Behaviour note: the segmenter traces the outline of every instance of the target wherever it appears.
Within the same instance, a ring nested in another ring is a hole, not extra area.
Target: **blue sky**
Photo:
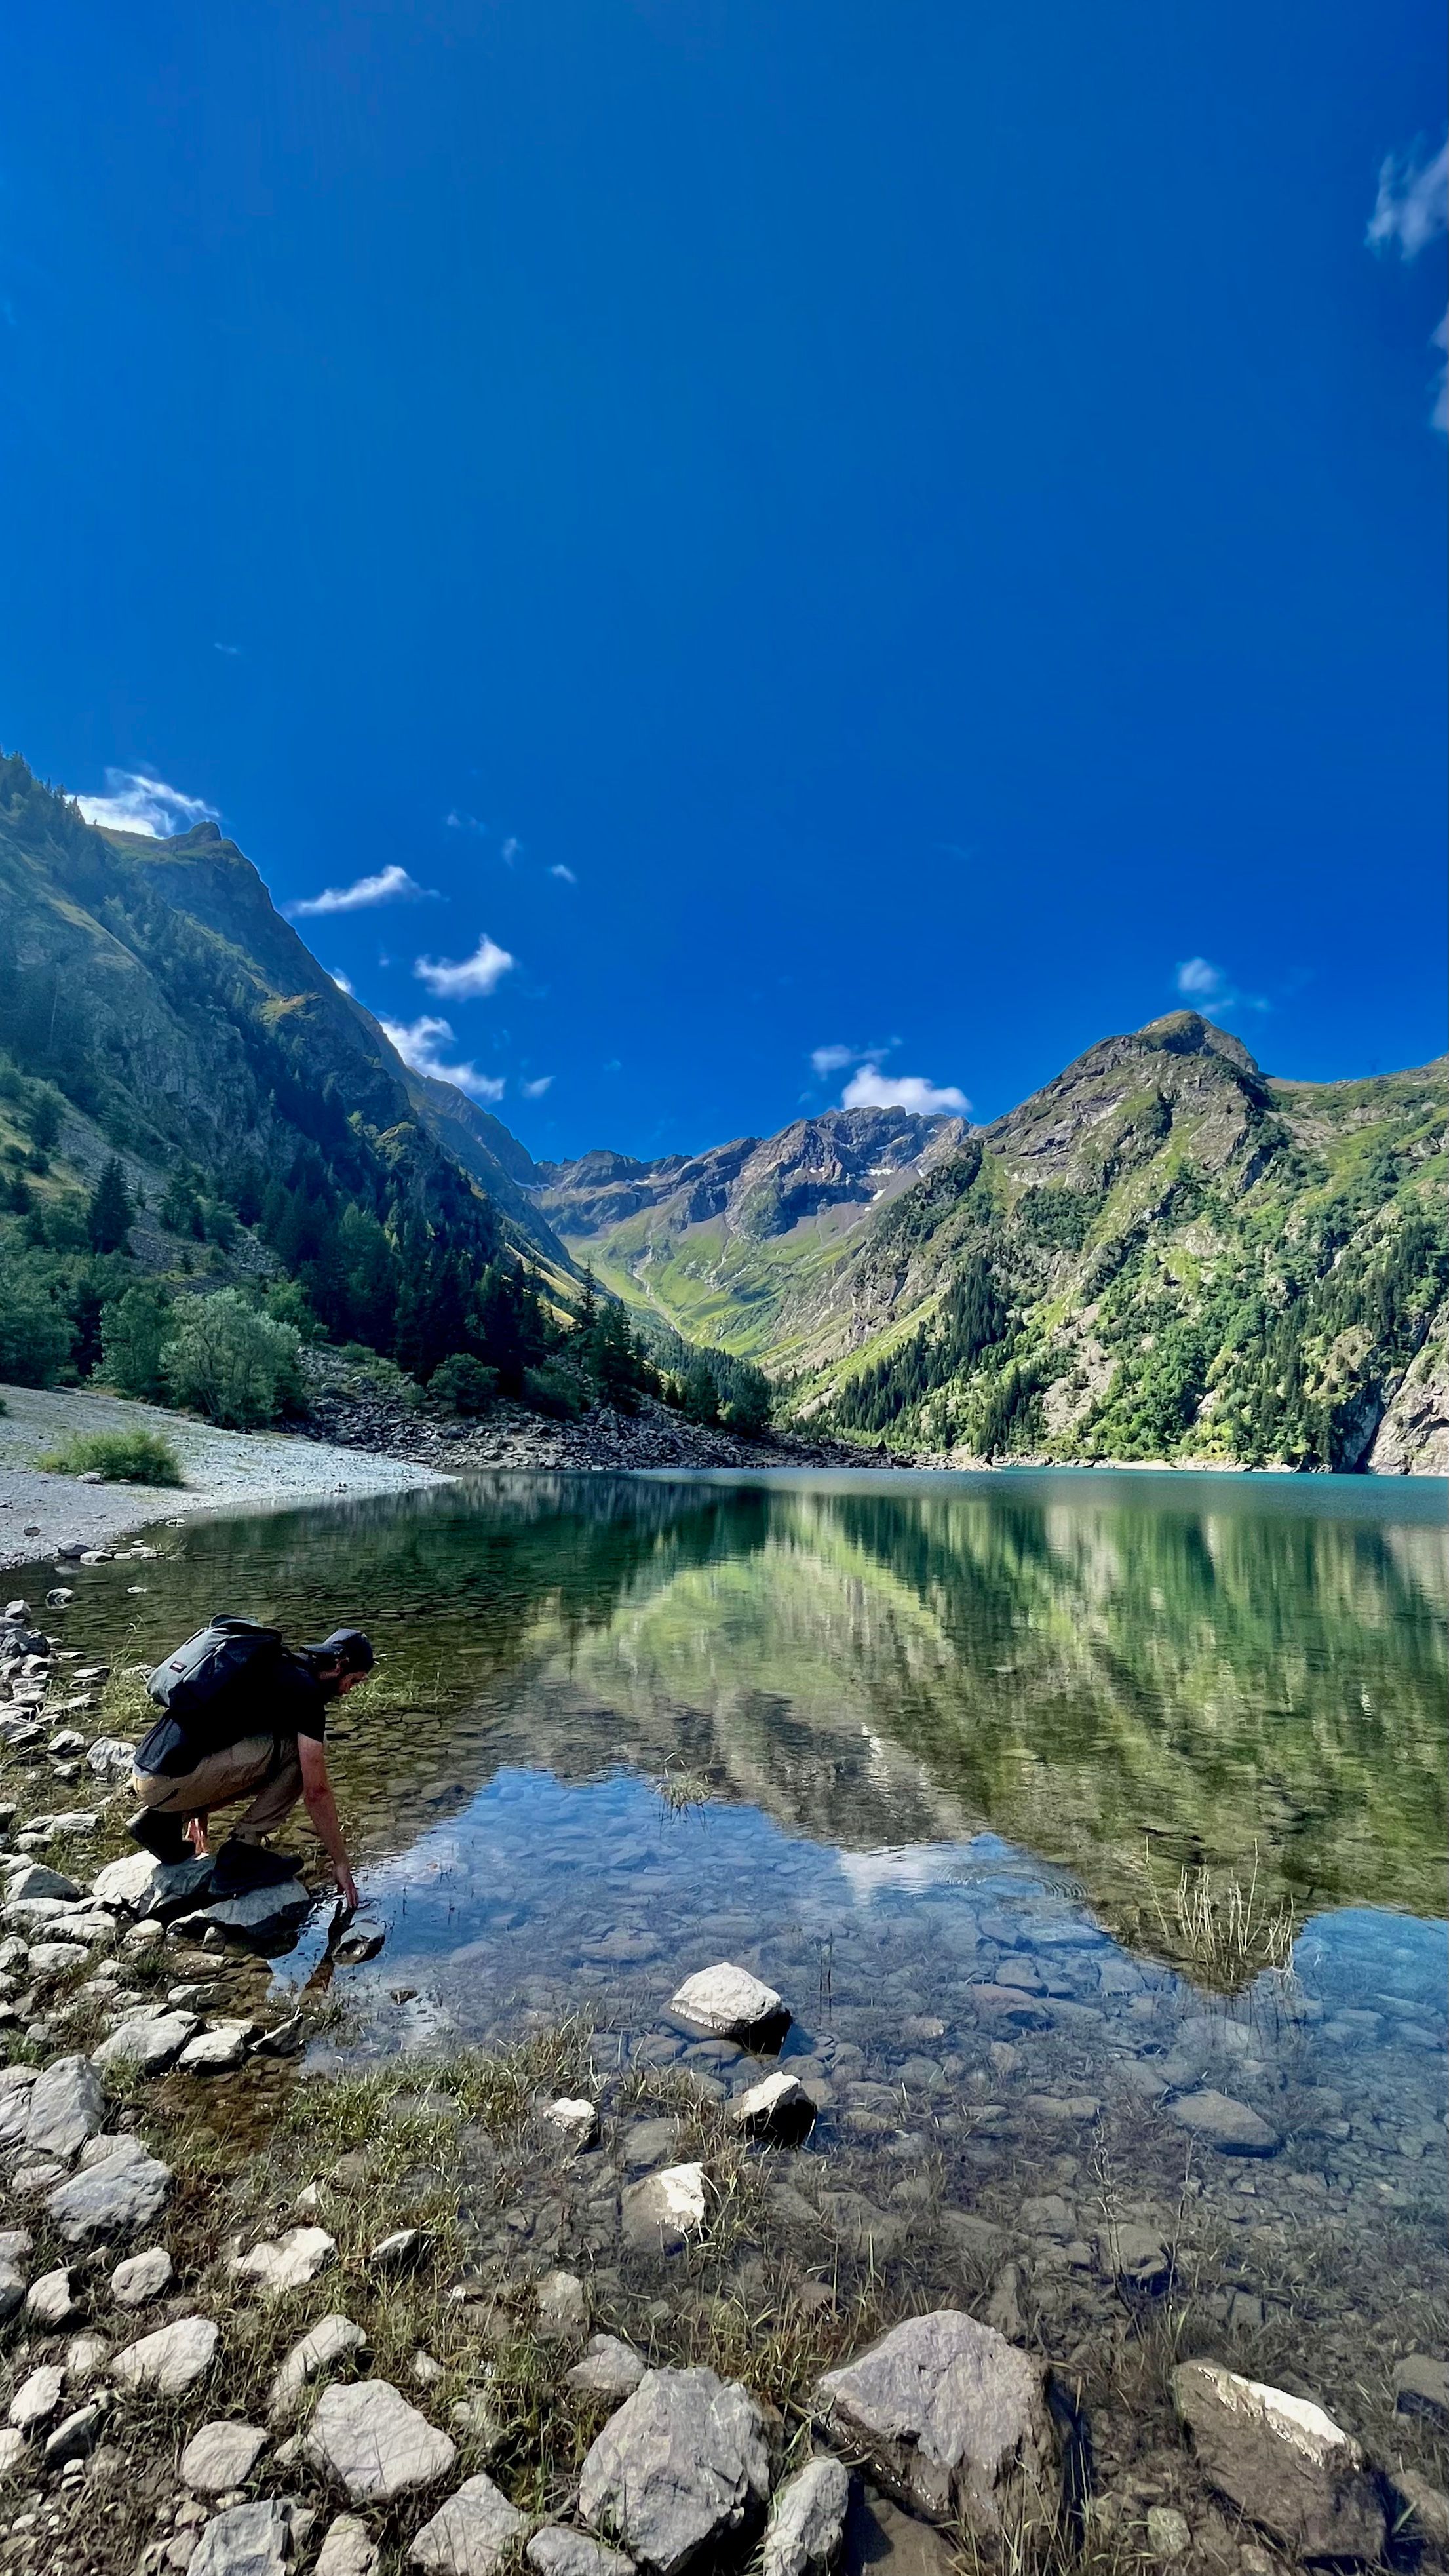
[[[1322,1078],[1425,1060],[1443,1041],[1443,353],[1443,32],[1427,1],[1007,6],[804,0],[413,0],[413,6],[261,0],[243,10],[53,4],[11,23],[0,107],[0,470],[5,512],[0,737],[54,780],[161,826],[215,808],[318,951],[427,1061],[456,1066],[538,1154],[691,1149],[852,1096],[1006,1108],[1097,1037],[1191,999],[1235,1026],[1269,1069]]]

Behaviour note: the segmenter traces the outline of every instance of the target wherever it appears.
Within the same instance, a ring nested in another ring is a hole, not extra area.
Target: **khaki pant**
[[[281,1824],[301,1794],[301,1770],[295,1738],[279,1741],[269,1734],[245,1738],[204,1757],[191,1772],[172,1776],[133,1771],[132,1792],[151,1811],[206,1821],[209,1810],[251,1795],[251,1803],[232,1829],[236,1839],[255,1844]]]

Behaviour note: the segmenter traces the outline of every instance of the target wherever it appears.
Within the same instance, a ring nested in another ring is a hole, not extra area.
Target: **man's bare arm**
[[[311,1822],[332,1860],[338,1890],[345,1904],[353,1910],[358,1906],[358,1895],[328,1773],[324,1744],[312,1738],[298,1737],[298,1747],[304,1799]]]

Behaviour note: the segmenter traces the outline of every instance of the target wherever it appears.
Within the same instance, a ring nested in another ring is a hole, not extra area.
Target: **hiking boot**
[[[261,1845],[231,1837],[223,1845],[214,1866],[210,1892],[212,1896],[235,1895],[279,1885],[295,1880],[300,1875],[300,1863],[295,1856],[269,1851]]]
[[[173,1865],[194,1857],[193,1847],[186,1835],[183,1818],[144,1807],[129,1822],[128,1831],[135,1842],[162,1864]]]

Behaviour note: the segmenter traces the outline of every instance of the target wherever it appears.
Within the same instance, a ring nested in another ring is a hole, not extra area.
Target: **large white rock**
[[[244,2486],[269,2438],[264,2430],[241,2421],[219,2420],[204,2425],[188,2442],[181,2456],[180,2473],[184,2483],[199,2494],[221,2494]]]
[[[92,1881],[93,1894],[105,1905],[114,1906],[139,1917],[154,1914],[164,1920],[167,1912],[193,1898],[210,1880],[213,1864],[210,1858],[202,1857],[165,1865],[141,1850],[104,1866]]]
[[[375,2576],[380,2547],[360,2517],[344,2513],[334,2517],[325,2536],[312,2576]]]
[[[1054,2522],[1061,2500],[1061,2444],[1047,2399],[1047,2367],[963,2311],[948,2309],[906,2320],[854,2361],[824,2375],[815,2389],[817,2406],[831,2437],[855,2455],[865,2452],[877,2481],[925,2516],[942,2522],[960,2516],[979,2536],[992,2537]]]
[[[708,2368],[651,2370],[599,2435],[584,2461],[580,2487],[580,2513],[589,2525],[620,2541],[648,2576],[688,2576],[714,2568],[727,2548],[741,2545],[762,2520],[771,2482],[764,2419],[754,2399],[740,2383],[723,2383]]]
[[[71,2177],[50,2195],[45,2207],[66,2243],[104,2242],[131,2235],[153,2223],[173,2182],[170,2168],[143,2152],[119,2149],[104,2161]]]
[[[298,1878],[274,1886],[257,1888],[217,1900],[178,1918],[177,1929],[183,1936],[199,1939],[213,1927],[235,1938],[261,1940],[274,1928],[282,1928],[309,1910],[313,1900],[304,1882]]]
[[[44,2365],[32,2371],[19,2386],[9,2405],[8,2422],[13,2428],[27,2435],[59,2413],[64,2393],[64,2371],[59,2365]]]
[[[92,2065],[103,2069],[126,2066],[145,2074],[159,2073],[169,2066],[200,2026],[196,2014],[178,2010],[154,2015],[140,2013],[127,2017],[92,2053]]]
[[[750,1973],[728,1963],[722,1963],[689,1976],[673,1996],[671,2010],[695,2027],[713,2035],[744,2043],[765,2033],[782,2035],[791,2018],[780,1994]]]
[[[703,2228],[707,2205],[704,2167],[697,2161],[663,2169],[624,2189],[621,2195],[622,2230],[628,2242],[653,2251],[673,2251]]]
[[[112,2273],[110,2285],[112,2298],[122,2307],[139,2308],[161,2296],[170,2288],[173,2277],[172,2257],[164,2247],[153,2247],[121,2262]]]
[[[435,2482],[449,2474],[456,2457],[456,2446],[386,2381],[370,2380],[327,2386],[318,2401],[306,2447],[307,2456],[318,2469],[340,2481],[354,2501],[385,2502],[401,2492]]]
[[[244,2060],[248,2040],[256,2027],[254,2020],[234,2020],[220,2022],[191,2039],[181,2051],[178,2063],[183,2072],[213,2075],[234,2071]]]
[[[618,2403],[633,2393],[644,2376],[647,2366],[641,2355],[626,2343],[608,2334],[598,2334],[589,2341],[580,2360],[566,2375],[566,2385],[576,2392]]]
[[[268,2395],[268,2419],[275,2424],[295,2411],[311,2379],[340,2360],[367,2347],[364,2330],[342,2314],[334,2313],[319,2320],[289,2351],[273,2378]]]
[[[214,2320],[194,2315],[161,2328],[117,2352],[111,2364],[112,2376],[124,2389],[153,2390],[164,2396],[180,2396],[211,2368],[220,2332]]]
[[[292,2230],[278,2240],[262,2240],[246,2254],[234,2259],[230,2268],[235,2279],[255,2285],[262,2297],[272,2300],[306,2286],[336,2259],[336,2241],[325,2229],[303,2227]]]
[[[50,1898],[73,1903],[80,1899],[82,1891],[69,1877],[43,1864],[32,1862],[22,1862],[7,1877],[5,1893],[7,1903],[15,1903],[27,1899]]]
[[[71,1940],[49,1940],[33,1944],[30,1950],[28,1964],[30,1975],[35,1978],[59,1976],[88,1963],[89,1953],[85,1947]]]
[[[1361,2447],[1318,2406],[1205,2361],[1191,2361],[1175,2368],[1171,2382],[1175,2406],[1208,2481],[1300,2557],[1380,2559],[1386,2546],[1387,2522],[1379,2491]]]
[[[814,2458],[784,2483],[773,2500],[761,2563],[761,2576],[827,2576],[841,2555],[849,2500],[849,2476],[835,2459]]]
[[[73,2055],[55,2059],[40,2072],[30,2093],[30,2106],[24,2141],[28,2153],[68,2160],[87,2140],[101,2129],[104,2113],[103,2087],[94,2068],[84,2057]]]
[[[729,2120],[747,2136],[789,2141],[802,2137],[812,2127],[816,2107],[798,2078],[780,2068],[732,2099],[729,2105]]]
[[[442,2570],[445,2576],[492,2576],[502,2563],[509,2542],[526,2528],[526,2517],[515,2509],[488,2476],[480,2474],[466,2481],[417,2534],[408,2553],[408,2564],[429,2570]]]

